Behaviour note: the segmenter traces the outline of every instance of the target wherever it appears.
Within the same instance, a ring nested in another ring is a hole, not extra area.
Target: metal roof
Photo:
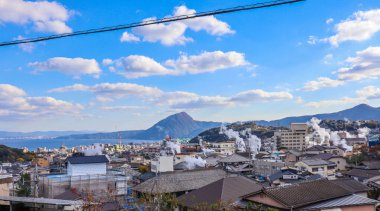
[[[69,163],[74,164],[81,164],[98,163],[108,163],[109,161],[109,159],[104,155],[97,155],[93,156],[82,156],[68,157],[67,159]]]
[[[250,159],[247,158],[237,154],[233,154],[229,156],[228,156],[217,161],[219,163],[235,163],[246,162],[250,162]]]
[[[355,195],[351,195],[334,199],[318,203],[305,207],[299,210],[305,211],[308,210],[318,210],[332,208],[348,206],[368,205],[372,205],[379,203],[379,201],[367,198],[362,196],[357,195],[353,194]]]

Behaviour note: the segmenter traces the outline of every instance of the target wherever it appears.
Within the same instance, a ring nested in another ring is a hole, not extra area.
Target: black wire
[[[41,37],[31,38],[19,40],[10,41],[2,42],[0,43],[0,47],[2,46],[17,45],[17,44],[30,43],[43,41],[68,37],[90,34],[112,31],[138,27],[156,24],[163,23],[172,22],[182,20],[221,14],[236,12],[240,11],[257,9],[261,8],[272,7],[286,4],[290,4],[307,0],[276,0],[274,1],[264,2],[252,4],[250,5],[240,6],[224,9],[220,9],[206,12],[202,12],[186,15],[167,17],[161,19],[144,21],[140,22],[132,23],[121,25],[92,29],[60,34]]]

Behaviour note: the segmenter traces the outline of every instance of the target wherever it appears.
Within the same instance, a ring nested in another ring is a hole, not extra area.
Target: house
[[[218,165],[221,166],[226,170],[230,172],[236,173],[247,174],[251,174],[254,169],[253,170],[253,165],[251,160],[248,158],[238,154],[232,154],[232,155],[222,158],[217,161]]]
[[[294,169],[288,168],[289,169],[284,169],[277,172],[267,177],[268,182],[269,180],[270,186],[280,186],[294,184],[302,182],[320,179],[323,178],[318,174],[315,175],[311,174],[307,174],[301,173]]]
[[[344,149],[340,147],[334,146],[329,146],[315,145],[311,147],[310,147],[305,150],[305,154],[319,154],[328,153],[340,156],[344,156],[345,154],[345,149]]]
[[[155,177],[149,179],[139,184],[132,189],[138,193],[158,194],[161,193],[175,193],[177,196],[193,190],[198,189],[209,184],[219,180],[228,176],[224,170],[217,168],[212,168],[208,169],[203,169],[187,171],[182,171],[166,172],[162,173]]]
[[[336,169],[340,171],[345,171],[347,167],[347,162],[345,158],[341,156],[329,153],[322,153],[320,154],[314,155],[308,158],[311,159],[321,159],[323,160],[332,162],[336,164]]]
[[[215,153],[223,155],[231,155],[235,153],[235,142],[233,141],[229,141],[225,142],[217,142],[211,143],[211,147],[210,149],[215,151]]]
[[[174,171],[174,165],[173,156],[159,156],[153,159],[152,158],[151,165],[151,171],[156,173],[163,172],[169,172]]]
[[[352,194],[361,195],[359,196],[367,197],[367,193],[371,189],[362,183],[350,178],[343,178],[341,179],[340,179],[333,180],[329,181],[344,188],[350,191],[351,191]]]
[[[192,210],[207,210],[210,206],[217,205],[224,208],[231,207],[235,204],[234,203],[240,200],[239,198],[252,192],[260,191],[263,187],[252,180],[242,176],[233,176],[229,177],[223,178],[215,182],[209,184],[191,192],[183,195],[178,198],[180,209],[186,208]]]
[[[259,191],[247,195],[243,197],[245,201],[261,205],[265,208],[273,208],[283,210],[371,210],[375,211],[378,201],[374,200],[358,195],[352,193],[352,191],[348,190],[337,184],[325,179],[310,181],[286,186],[271,188],[265,188]],[[333,208],[335,209],[329,209],[329,207]]]
[[[67,160],[67,175],[72,176],[85,175],[89,175],[106,174],[107,172],[107,164],[109,163],[109,159],[104,155],[96,155],[92,156],[84,156],[68,157]]]
[[[361,182],[367,182],[367,180],[371,178],[376,176],[380,176],[380,171],[378,170],[360,169],[355,168],[344,174],[347,176]]]
[[[319,174],[324,177],[332,176],[335,175],[336,165],[335,163],[328,161],[327,161],[320,159],[305,159],[296,163],[295,166],[296,167],[301,171],[307,171],[313,174]]]

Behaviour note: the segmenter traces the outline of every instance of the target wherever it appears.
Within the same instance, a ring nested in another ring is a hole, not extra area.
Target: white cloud
[[[349,57],[346,61],[347,67],[339,69],[338,74],[339,79],[344,80],[351,81],[355,81],[370,78],[377,78],[380,74],[380,47],[369,47],[362,51],[356,52],[356,57]]]
[[[108,59],[103,60],[104,65],[108,66],[109,70],[125,76],[127,78],[136,78],[160,75],[172,75],[195,74],[199,74],[209,72],[213,72],[224,69],[249,65],[250,63],[245,60],[244,54],[233,51],[227,52],[215,51],[213,52],[204,52],[198,55],[191,55],[181,54],[177,60],[167,60],[161,64],[149,57],[138,55],[132,55],[114,60]]]
[[[314,81],[310,81],[306,83],[302,89],[304,91],[314,91],[318,90],[322,88],[331,87],[336,87],[344,84],[345,83],[344,81],[331,79],[327,77],[319,77],[318,80]]]
[[[43,62],[37,62],[29,63],[28,65],[33,68],[36,72],[51,71],[57,71],[75,77],[73,78],[78,78],[82,75],[91,75],[96,78],[100,77],[101,70],[96,60],[95,59],[73,58],[55,57]]]
[[[326,20],[326,24],[330,24],[335,21],[334,20],[333,18],[332,18],[330,18]]]
[[[152,59],[148,57],[139,55],[132,55],[120,58],[112,62],[108,60],[103,62],[103,64],[108,64],[111,71],[116,72],[128,78],[137,78],[158,75],[171,75],[175,74],[175,72],[166,68],[159,63]]]
[[[168,106],[171,108],[178,109],[182,108],[187,109],[196,109],[208,107],[222,107],[239,105],[243,103],[247,104],[255,102],[264,102],[284,100],[289,100],[294,97],[288,92],[268,92],[261,90],[250,90],[239,93],[230,97],[224,96],[204,96],[189,92],[175,91],[166,92],[157,88],[127,83],[117,83],[113,84],[109,83],[103,83],[92,86],[88,86],[80,84],[53,89],[48,92],[60,92],[83,91],[94,93],[97,99],[101,101],[111,101],[116,99],[131,98],[141,99],[146,103],[151,103],[158,106]],[[124,107],[109,107],[108,110],[119,109],[124,109]],[[127,106],[125,109],[129,109]]]
[[[193,39],[185,36],[186,29],[190,29],[197,32],[203,30],[212,35],[219,36],[229,34],[233,34],[234,32],[227,23],[221,21],[217,19],[213,16],[206,16],[208,17],[203,17],[180,21],[168,23],[164,23],[148,25],[141,27],[133,28],[132,31],[134,35],[130,34],[127,34],[129,39],[123,39],[124,33],[120,40],[127,42],[130,41],[136,41],[136,39],[141,39],[136,36],[140,36],[143,41],[152,42],[159,42],[164,45],[168,46],[177,45],[183,45],[188,42],[192,42]],[[179,6],[181,7],[176,7],[173,13],[174,16],[183,15],[192,15],[197,11],[189,9],[185,6]],[[148,22],[151,21],[156,20],[156,17],[151,17],[143,20]],[[130,36],[134,36],[133,40]]]
[[[95,94],[98,100],[103,101],[111,101],[115,99],[128,98],[132,97],[143,98],[149,98],[161,95],[162,91],[157,88],[144,86],[136,84],[128,83],[100,83],[102,84],[97,84],[93,86],[88,86],[81,84],[77,84],[70,86],[63,87],[50,90],[48,92],[67,92],[80,91],[91,92]]]
[[[305,104],[308,107],[312,107],[317,108],[322,107],[337,106],[347,104],[357,104],[365,102],[367,100],[364,98],[356,98],[344,97],[340,99],[328,100],[323,100],[319,101],[309,102]]]
[[[362,41],[370,39],[374,34],[380,31],[380,9],[373,9],[375,10],[361,11],[355,12],[351,17],[335,25],[336,34],[330,37],[324,39],[324,41],[328,41],[331,45],[338,46],[340,42],[351,41]]]
[[[147,107],[139,106],[131,106],[125,105],[123,106],[105,106],[101,107],[102,110],[111,111],[124,111],[139,110],[144,109]]]
[[[219,36],[227,34],[231,34],[235,33],[230,27],[228,24],[215,18],[214,16],[207,16],[203,17],[184,20],[183,22],[191,29],[195,31],[198,31],[205,30],[208,34],[215,35]],[[178,16],[194,14],[195,14],[197,10],[189,9],[185,6],[180,6],[175,8],[174,16]]]
[[[80,104],[76,104],[60,100],[50,97],[32,97],[27,95],[25,91],[15,86],[8,84],[0,84],[0,119],[19,119],[35,117],[60,116],[58,115],[79,115],[83,108]]]
[[[334,57],[333,54],[328,54],[326,55],[325,55],[322,61],[324,64],[331,64]]]
[[[35,47],[33,43],[22,43],[24,44],[20,44],[18,45],[21,50],[25,52],[31,53],[34,49]],[[26,38],[24,37],[20,35],[18,36],[13,40],[21,40]]]
[[[250,63],[245,60],[244,54],[233,51],[227,52],[217,51],[212,52],[204,52],[198,55],[194,55],[190,56],[183,54],[176,60],[166,60],[165,64],[181,72],[186,72],[192,74],[197,74],[207,72],[213,72],[217,70],[235,67],[247,65]]]
[[[70,12],[62,5],[56,2],[43,1],[39,1],[33,2],[34,1],[14,0],[0,0],[0,22],[4,23],[25,24],[32,23],[37,31],[49,32],[58,33],[67,33],[72,31],[71,28],[66,25],[66,23],[70,16]]]
[[[140,38],[130,33],[126,32],[125,31],[122,35],[122,37],[120,39],[121,42],[136,42],[140,41]]]
[[[380,88],[375,86],[367,86],[360,90],[359,90],[356,92],[359,97],[362,97],[368,99],[379,99],[380,97]]]
[[[259,89],[255,89],[253,90],[249,90],[238,93],[237,95],[231,98],[231,101],[236,102],[242,103],[247,102],[252,102],[269,101],[288,100],[293,99],[293,95],[291,93],[287,92],[269,92]]]

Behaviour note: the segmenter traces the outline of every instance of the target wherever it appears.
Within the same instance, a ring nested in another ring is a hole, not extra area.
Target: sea
[[[115,144],[119,143],[120,139],[0,139],[0,143],[9,147],[16,148],[22,148],[27,147],[31,152],[41,147],[45,147],[48,149],[57,149],[63,145],[70,148],[72,147],[90,145],[97,143],[102,144]],[[129,139],[125,140],[121,140],[122,144],[136,143],[136,144],[157,142],[154,140],[138,140]]]

